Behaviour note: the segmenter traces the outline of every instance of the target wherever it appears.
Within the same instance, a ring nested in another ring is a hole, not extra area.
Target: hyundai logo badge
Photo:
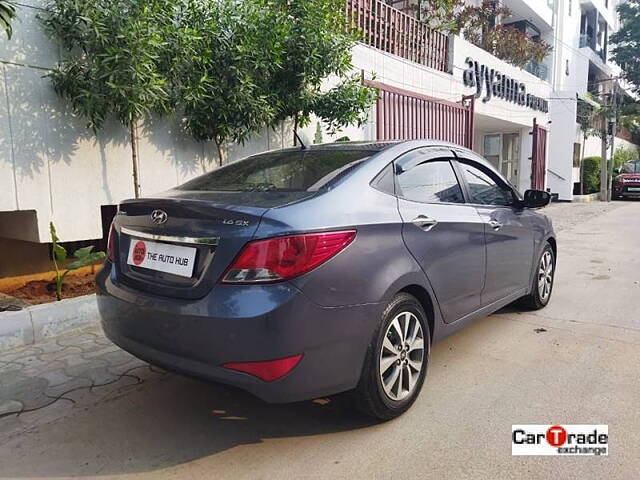
[[[154,223],[158,225],[160,225],[166,223],[168,216],[166,212],[158,209],[159,210],[154,210],[151,214],[151,218]]]

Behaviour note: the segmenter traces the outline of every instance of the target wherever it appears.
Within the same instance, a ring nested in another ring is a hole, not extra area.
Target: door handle
[[[419,215],[411,221],[413,224],[425,231],[429,231],[430,230],[437,225],[438,222],[434,219],[431,218],[424,215]]]
[[[502,225],[502,224],[494,220],[492,220],[488,222],[488,225],[490,225],[492,229],[497,231],[501,229]]]

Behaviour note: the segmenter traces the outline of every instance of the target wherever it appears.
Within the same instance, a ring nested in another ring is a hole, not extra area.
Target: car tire
[[[385,310],[367,352],[360,381],[355,391],[355,402],[358,409],[364,413],[382,420],[389,420],[399,416],[409,409],[415,401],[421,390],[425,377],[429,359],[431,338],[427,316],[420,302],[410,294],[400,293],[394,297]]]
[[[551,297],[554,285],[556,265],[555,255],[552,246],[547,242],[540,256],[536,265],[536,271],[531,288],[531,293],[521,298],[518,302],[519,305],[530,310],[539,310],[547,306]]]

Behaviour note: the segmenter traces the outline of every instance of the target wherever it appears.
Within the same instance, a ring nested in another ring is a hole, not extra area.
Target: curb
[[[574,195],[572,201],[575,203],[589,203],[593,202],[600,201],[600,194],[598,193],[592,193],[594,194],[578,195]]]
[[[96,296],[94,294],[50,303],[32,306],[20,311],[0,313],[0,351],[34,344],[44,339],[52,337],[74,330],[98,323],[99,319]]]

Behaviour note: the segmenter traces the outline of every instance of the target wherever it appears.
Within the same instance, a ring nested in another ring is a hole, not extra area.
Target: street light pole
[[[607,109],[607,95],[603,95],[603,101],[602,108],[605,114],[600,116],[601,144],[601,157],[600,180],[600,200],[606,203],[608,196],[608,166],[607,159],[608,147],[607,143],[608,137],[608,115],[606,115]]]

